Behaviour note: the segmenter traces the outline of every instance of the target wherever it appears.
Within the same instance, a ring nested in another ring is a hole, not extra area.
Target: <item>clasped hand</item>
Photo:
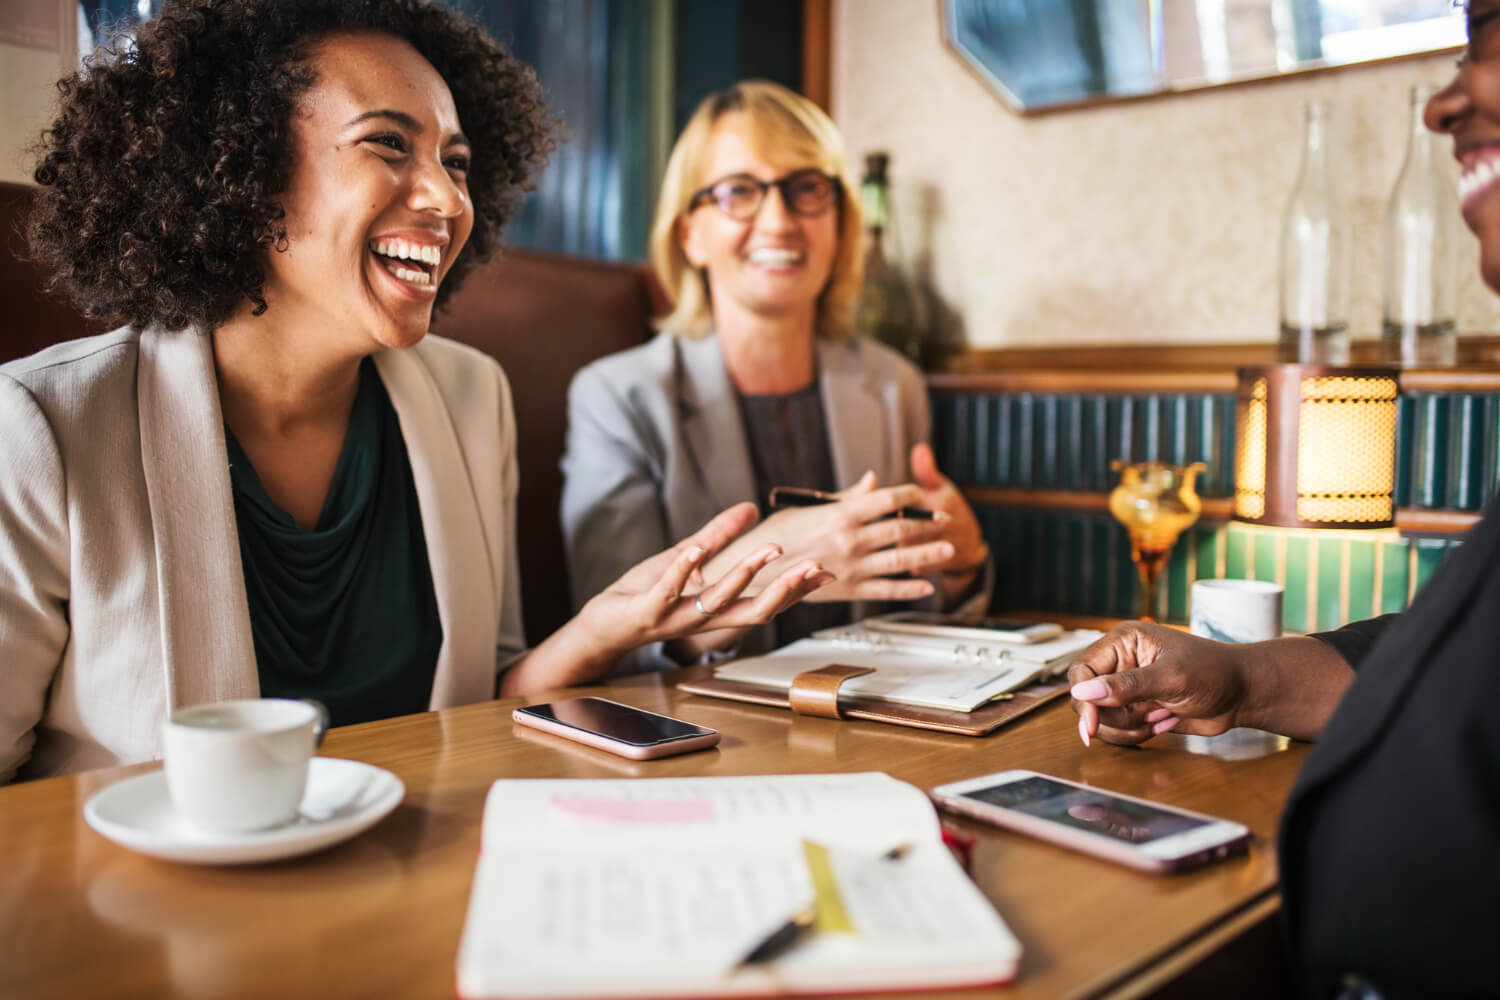
[[[695,534],[632,568],[583,607],[578,618],[603,646],[625,650],[710,629],[736,629],[761,624],[833,579],[832,573],[812,559],[795,560],[783,566],[767,584],[751,595],[746,589],[759,572],[782,557],[782,549],[774,544],[759,544],[732,561],[719,575],[704,573],[703,562],[755,522],[758,515],[754,504],[742,503],[723,511]]]
[[[785,555],[768,563],[768,573],[778,573],[794,562],[808,559],[826,568],[836,579],[806,598],[811,601],[910,601],[930,596],[935,588],[923,575],[972,575],[987,555],[977,521],[958,489],[939,473],[929,447],[921,443],[912,450],[913,483],[880,488],[873,472],[868,472],[833,503],[776,511],[730,546],[712,562],[715,571],[773,540]],[[935,512],[932,520],[894,517],[902,508],[921,507]]]

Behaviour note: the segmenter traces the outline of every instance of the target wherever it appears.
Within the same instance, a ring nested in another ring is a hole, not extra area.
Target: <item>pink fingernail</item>
[[[1086,701],[1094,701],[1109,697],[1109,688],[1101,678],[1092,678],[1074,685],[1069,692],[1075,700]]]
[[[760,564],[763,566],[773,561],[782,555],[782,551],[777,545],[771,545],[760,554]]]
[[[690,563],[697,563],[705,553],[705,549],[696,545],[687,548],[686,555]]]
[[[1149,713],[1146,717],[1147,723],[1155,723],[1170,717],[1173,714],[1171,710],[1164,708],[1160,708]]]
[[[1080,717],[1078,721],[1078,729],[1080,737],[1085,747],[1091,746],[1091,740],[1086,721]]]
[[[951,543],[942,543],[942,544],[939,550],[941,555],[945,558],[951,558],[954,554],[956,550]]]
[[[934,511],[932,520],[936,523],[944,523],[953,520],[953,516],[945,511]]]
[[[1160,735],[1170,731],[1178,725],[1181,720],[1176,717],[1172,717],[1157,723],[1153,728],[1153,734]]]

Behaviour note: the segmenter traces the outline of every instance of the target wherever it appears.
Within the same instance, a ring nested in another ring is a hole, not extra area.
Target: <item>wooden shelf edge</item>
[[[1197,392],[1208,393],[1234,393],[1237,383],[1235,371],[1154,371],[1138,370],[1095,371],[1074,369],[1027,369],[1007,372],[950,372],[929,374],[926,379],[930,388],[986,392],[1091,392],[1127,394],[1160,392],[1175,393]]]
[[[1092,492],[988,487],[966,487],[961,491],[970,501],[990,506],[1022,507],[1085,512],[1108,512],[1108,494]],[[1229,520],[1232,510],[1232,501],[1228,498],[1203,498],[1200,519],[1207,521]]]
[[[1480,520],[1481,514],[1477,512],[1449,510],[1436,510],[1413,508],[1399,508],[1396,513],[1396,527],[1403,534],[1421,535],[1426,534],[1452,535],[1465,533]]]
[[[1079,512],[1104,513],[1108,512],[1108,493],[1095,492],[971,486],[962,488],[962,493],[972,503],[992,506],[1030,508]],[[1396,528],[1404,535],[1456,535],[1465,533],[1480,520],[1480,512],[1402,508],[1396,514]],[[1232,516],[1232,500],[1228,498],[1203,498],[1200,520],[1213,522],[1230,520]]]

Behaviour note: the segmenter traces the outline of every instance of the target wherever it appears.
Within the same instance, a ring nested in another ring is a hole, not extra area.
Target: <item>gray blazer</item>
[[[753,472],[742,419],[717,336],[694,341],[663,333],[646,344],[596,361],[578,371],[570,385],[561,518],[575,608],[598,593],[632,566],[694,532],[719,511],[738,502],[753,499]],[[819,337],[819,376],[837,482],[845,487],[873,469],[882,486],[910,481],[910,447],[929,438],[931,418],[926,387],[918,370],[894,351],[861,337],[836,342]],[[639,670],[672,666],[649,650],[638,653],[623,668]],[[771,629],[761,626],[740,645],[745,652],[769,648]],[[866,612],[856,604],[856,618]]]
[[[0,367],[0,624],[0,784],[19,771],[31,778],[159,757],[163,719],[177,707],[230,698],[257,697],[259,690],[210,338],[187,331],[121,331],[70,342]],[[470,348],[430,336],[411,349],[379,351],[374,359],[407,443],[444,635],[430,701],[433,709],[493,698],[495,675],[523,647],[514,527],[517,484],[514,423],[508,382],[495,361]]]

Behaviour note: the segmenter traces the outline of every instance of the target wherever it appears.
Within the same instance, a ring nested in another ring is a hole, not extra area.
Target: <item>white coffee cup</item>
[[[1275,638],[1282,634],[1283,588],[1278,584],[1254,580],[1224,579],[1194,581],[1191,594],[1190,625],[1192,634],[1224,642],[1246,643]]]
[[[165,773],[170,796],[175,809],[197,827],[213,833],[243,833],[284,825],[296,818],[305,788],[310,760],[328,725],[327,709],[312,700],[273,699],[245,699],[192,706],[173,713],[165,725]]]

